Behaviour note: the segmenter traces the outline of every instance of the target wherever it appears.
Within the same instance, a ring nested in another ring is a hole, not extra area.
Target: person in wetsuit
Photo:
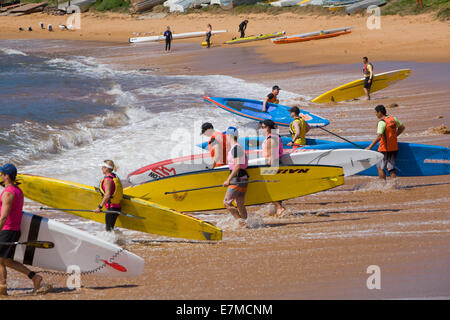
[[[172,33],[170,29],[170,26],[167,26],[167,29],[164,34],[165,40],[165,51],[170,51],[171,49]]]
[[[239,30],[237,30],[241,33],[240,38],[244,38],[245,36],[245,31],[247,27],[248,21],[249,20],[246,20],[242,21],[239,25]]]
[[[207,48],[210,48],[210,40],[212,33],[212,28],[211,24],[208,24],[206,31],[206,38]]]

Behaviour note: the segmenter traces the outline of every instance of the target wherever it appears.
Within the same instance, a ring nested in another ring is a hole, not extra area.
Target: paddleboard
[[[211,224],[160,205],[139,199],[133,199],[125,195],[121,203],[122,208],[122,212],[135,216],[143,217],[146,219],[139,219],[121,215],[118,216],[116,226],[128,229],[133,230],[170,237],[198,240],[222,240],[222,231]],[[50,207],[66,209],[79,209],[94,210],[101,201],[102,198],[100,194],[94,187],[67,181],[24,174],[19,174],[18,177],[24,196],[32,200]],[[69,213],[91,220],[101,223],[105,223],[105,215],[102,213],[66,211]]]
[[[339,102],[354,99],[365,95],[364,90],[364,78],[353,81],[326,92],[323,94],[313,99],[312,102],[317,103],[322,103]],[[389,86],[398,81],[402,80],[406,78],[410,75],[411,71],[410,69],[401,69],[378,74],[374,76],[372,85],[370,91],[372,93],[383,89]]]
[[[261,149],[264,141],[267,138],[263,136],[254,136],[250,137],[242,137],[238,138],[238,142],[246,151],[248,150]],[[331,143],[334,141],[328,140],[314,139],[306,138],[306,145],[310,145],[325,144]],[[284,149],[292,149],[292,147],[287,145],[292,141],[291,137],[283,136],[281,137]],[[204,150],[208,150],[208,142],[206,141],[200,144],[197,144],[198,147]]]
[[[396,160],[396,173],[398,177],[419,176],[447,175],[450,174],[450,149],[445,147],[420,144],[398,142],[399,148]],[[314,146],[313,149],[356,149],[357,147],[348,142],[340,143],[336,142],[334,143]],[[378,175],[377,168],[374,166],[369,169],[360,172],[359,175],[376,176]],[[366,141],[362,142],[354,142],[362,148],[365,148],[370,145],[371,141]],[[372,149],[377,151],[378,144]],[[312,147],[306,146],[305,150]]]
[[[273,38],[275,37],[279,37],[285,34],[285,31],[281,31],[283,32],[278,32],[266,34],[261,34],[257,36],[251,36],[242,38],[238,38],[230,40],[225,42],[225,44],[234,44],[248,42],[262,40]]]
[[[144,259],[120,247],[88,233],[56,221],[30,213],[24,212],[21,224],[21,236],[18,242],[23,242],[35,240],[42,241],[49,241],[54,243],[54,247],[50,249],[45,249],[22,245],[17,245],[15,249],[14,260],[31,266],[58,271],[67,272],[69,266],[77,266],[81,273],[97,274],[111,277],[120,277],[137,276],[141,275],[144,267]]]
[[[273,43],[276,44],[285,44],[292,43],[309,41],[314,40],[318,40],[328,38],[335,37],[351,33],[351,29],[347,31],[338,32],[332,33],[320,34],[311,36],[301,37],[288,37],[284,39],[274,40]]]
[[[271,103],[267,103],[267,112],[263,112],[263,101],[253,100],[249,99],[235,98],[211,97],[204,96],[203,98],[207,101],[227,111],[246,118],[258,121],[262,121],[269,119],[275,122],[276,125],[288,127],[293,120],[290,115],[289,111],[290,107],[278,104]],[[304,110],[300,110],[300,116],[312,127],[319,127],[328,125],[330,123],[328,119],[323,118]]]
[[[299,197],[336,187],[344,183],[342,167],[315,165],[284,165],[279,167],[259,166],[254,166],[247,168],[250,180],[261,181],[278,181],[276,182],[261,182],[249,183],[245,199],[245,205],[253,205]],[[216,170],[207,170],[166,177],[135,186],[129,187],[123,190],[128,195],[155,202],[182,212],[188,212],[221,209],[225,208],[223,202],[227,187],[220,187],[191,191],[182,191],[192,189],[218,185],[222,185],[229,175],[229,168],[220,168]]]
[[[384,157],[381,153],[373,151],[363,150],[347,149],[343,150],[339,149],[332,150],[292,149],[287,149],[280,162],[284,164],[314,164],[338,166],[343,167],[345,176],[353,175],[361,171],[369,168],[379,162]],[[200,154],[166,160],[149,165],[132,172],[128,175],[127,179],[132,185],[136,185],[170,176],[186,173],[211,169],[212,161],[211,157],[209,153]],[[266,164],[262,149],[246,151],[249,158],[249,165],[262,165]]]
[[[153,41],[160,41],[165,40],[165,39],[164,35],[161,35],[157,36],[153,36],[139,37],[129,38],[129,42],[132,43],[146,42]],[[193,32],[176,34],[172,34],[172,38],[175,39],[181,39],[199,37],[206,36],[206,31],[203,31],[199,32]],[[217,30],[210,32],[214,35],[215,34],[225,33],[228,31],[224,30]]]

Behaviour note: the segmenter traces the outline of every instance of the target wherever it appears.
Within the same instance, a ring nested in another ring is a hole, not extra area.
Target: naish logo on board
[[[285,174],[295,174],[306,173],[311,169],[283,169],[280,168],[276,169],[263,169],[261,173],[261,174],[266,175]]]

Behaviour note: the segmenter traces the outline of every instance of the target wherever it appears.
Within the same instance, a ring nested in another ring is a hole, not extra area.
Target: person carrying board
[[[121,212],[121,201],[123,197],[123,188],[121,182],[119,178],[114,172],[117,168],[112,160],[105,160],[101,165],[102,171],[104,178],[100,181],[99,190],[103,197],[102,201],[94,211],[99,214],[104,206],[108,211],[112,211]],[[105,214],[105,219],[106,231],[113,231],[117,219],[119,214],[109,212]]]
[[[370,89],[372,85],[373,81],[374,74],[373,71],[373,65],[369,62],[367,57],[363,57],[363,61],[364,65],[363,69],[364,83],[364,91],[368,100],[370,100]]]
[[[388,171],[391,178],[396,178],[395,163],[398,150],[398,146],[397,137],[405,130],[405,126],[396,118],[387,114],[385,107],[382,105],[377,105],[375,108],[376,115],[379,120],[377,127],[377,136],[373,141],[366,149],[370,151],[376,143],[380,142],[378,149],[384,156],[383,160],[377,165],[379,178],[386,179],[385,169]]]
[[[272,92],[267,95],[263,102],[263,112],[267,112],[267,102],[272,103],[279,104],[278,95],[281,89],[280,88],[278,85],[276,85],[272,87]]]
[[[11,243],[18,242],[21,234],[21,225],[23,210],[24,197],[22,191],[18,186],[18,182],[16,181],[17,171],[16,167],[12,164],[5,164],[0,169],[2,184],[5,188],[1,194],[0,199],[0,243]],[[7,271],[6,267],[13,269],[27,276],[33,283],[33,293],[44,293],[50,290],[51,286],[46,284],[41,276],[32,271],[21,263],[13,260],[15,253],[16,245],[4,244],[0,246],[0,296],[7,296]]]

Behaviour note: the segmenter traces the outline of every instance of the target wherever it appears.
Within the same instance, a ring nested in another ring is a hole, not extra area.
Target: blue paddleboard
[[[396,172],[397,176],[407,177],[408,176],[422,176],[445,175],[450,174],[450,148],[429,145],[398,142],[399,148],[396,160]],[[350,143],[345,142],[343,143],[336,142],[328,144],[322,144],[311,146],[305,146],[304,149],[341,149],[346,148],[357,149],[357,147]],[[359,173],[359,175],[377,176],[378,174],[376,166],[372,167]],[[370,145],[371,141],[366,141],[362,142],[355,142],[359,147],[365,148]],[[378,143],[372,150],[378,150]]]
[[[236,98],[208,97],[204,96],[203,98],[207,101],[225,110],[246,118],[258,121],[269,119],[273,121],[280,126],[289,126],[293,119],[291,117],[289,111],[290,107],[282,105],[270,103],[267,104],[267,112],[263,112],[263,102],[256,100]],[[300,110],[300,114],[311,127],[320,127],[328,125],[330,122],[329,120],[318,116],[304,110]]]

